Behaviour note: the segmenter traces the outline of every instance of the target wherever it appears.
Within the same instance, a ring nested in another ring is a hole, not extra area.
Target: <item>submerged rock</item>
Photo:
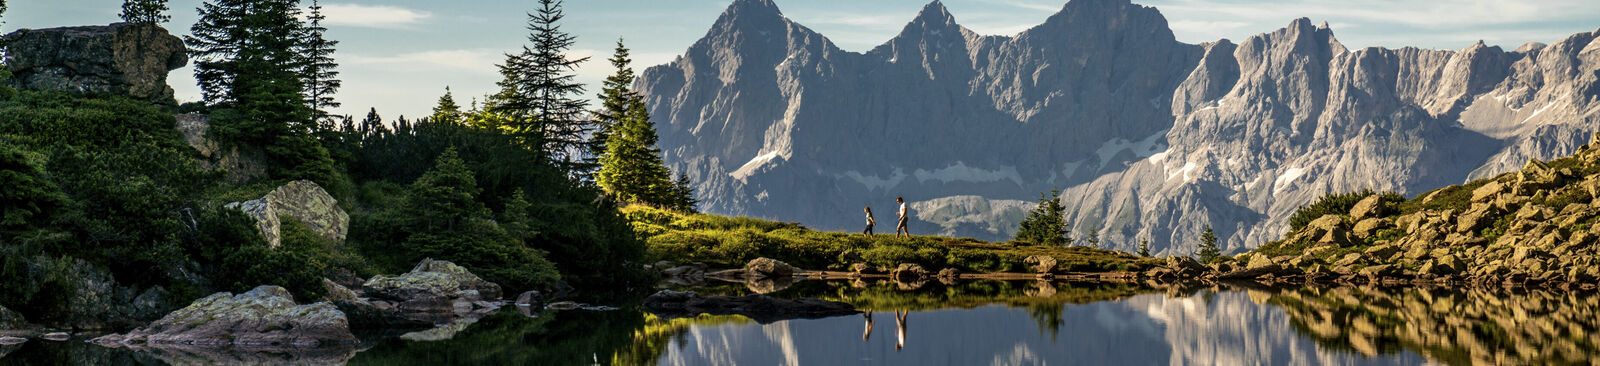
[[[292,296],[286,289],[276,286],[261,286],[241,294],[218,293],[196,301],[187,307],[178,310],[147,326],[122,335],[109,335],[91,340],[96,343],[229,345],[312,346],[357,343],[356,339],[350,331],[347,319],[344,314],[328,303],[297,305]]]
[[[855,314],[859,313],[853,306],[844,303],[813,299],[785,300],[762,295],[754,295],[738,297],[718,296],[703,297],[693,292],[664,290],[645,298],[644,303],[645,310],[664,318],[681,318],[694,317],[700,314],[725,315],[742,315],[763,324],[792,319],[812,319]]]
[[[6,35],[8,66],[12,70],[14,82],[24,88],[40,90],[60,90],[85,93],[125,95],[146,100],[171,101],[175,92],[166,84],[168,72],[182,67],[188,63],[187,49],[183,41],[158,25],[115,23],[105,26],[84,26],[20,30]]]
[[[347,234],[350,217],[338,204],[337,200],[315,183],[307,180],[297,180],[278,187],[261,198],[242,202],[228,203],[226,207],[239,209],[257,220],[258,229],[270,247],[276,248],[281,243],[279,216],[286,216],[296,218],[315,233],[333,242],[343,242]]]

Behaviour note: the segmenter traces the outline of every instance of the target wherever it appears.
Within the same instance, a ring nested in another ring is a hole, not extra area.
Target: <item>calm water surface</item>
[[[543,311],[530,318],[513,309],[426,332],[406,334],[366,334],[361,346],[281,350],[192,348],[132,349],[34,340],[19,346],[0,346],[0,364],[202,364],[219,363],[399,365],[477,364],[555,365],[1155,365],[1223,364],[1227,365],[1593,364],[1600,363],[1597,296],[1586,294],[1493,290],[1333,288],[1276,290],[1215,286],[1157,289],[1138,285],[980,281],[949,285],[934,283],[911,289],[904,285],[805,281],[772,294],[781,297],[815,297],[851,303],[871,314],[760,324],[737,315],[663,319],[630,305],[614,311]],[[752,290],[733,284],[694,289],[707,294],[743,295]]]

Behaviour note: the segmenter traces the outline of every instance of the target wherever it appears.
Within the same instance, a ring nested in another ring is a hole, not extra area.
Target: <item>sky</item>
[[[373,107],[386,118],[426,116],[448,85],[462,104],[493,92],[500,77],[495,65],[526,43],[526,15],[538,2],[533,0],[323,0],[328,21],[327,37],[341,42],[334,57],[341,65],[343,87],[335,97],[344,105],[332,112],[360,117]],[[1337,38],[1348,48],[1413,46],[1440,49],[1461,49],[1480,40],[1511,50],[1529,41],[1551,43],[1576,33],[1600,29],[1600,7],[1590,0],[1134,0],[1139,4],[1156,7],[1167,19],[1178,40],[1192,44],[1225,38],[1236,41],[1283,27],[1293,19],[1306,16],[1316,23],[1329,22]],[[632,50],[635,70],[670,62],[703,36],[731,0],[567,0],[562,29],[578,37],[571,56],[592,58],[576,72],[591,97],[599,91],[599,81],[614,71],[606,61],[620,36]],[[920,0],[774,0],[786,16],[823,34],[844,50],[863,52],[892,38],[928,2]],[[962,25],[981,34],[1012,35],[1038,24],[1061,9],[1067,0],[945,0],[944,4]],[[11,0],[0,33],[19,29],[118,22],[120,0]],[[180,36],[189,32],[201,0],[171,0],[172,21],[165,26]],[[173,71],[169,78],[180,102],[200,99],[189,67]]]

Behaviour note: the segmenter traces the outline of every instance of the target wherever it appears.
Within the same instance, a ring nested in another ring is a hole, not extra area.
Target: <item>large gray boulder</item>
[[[338,204],[336,200],[317,184],[308,180],[296,180],[279,187],[258,199],[241,202],[228,203],[226,207],[239,209],[256,220],[258,229],[270,247],[276,248],[281,242],[281,227],[280,216],[294,217],[315,233],[330,241],[342,243],[347,235],[350,217]]]
[[[499,308],[494,302],[502,298],[501,286],[482,279],[464,268],[447,261],[425,259],[407,273],[396,277],[375,276],[362,286],[364,293],[369,297],[357,302],[348,302],[360,306],[360,302],[368,303],[381,318],[375,323],[393,325],[442,324],[464,317],[474,317]]]
[[[151,100],[171,101],[174,93],[166,81],[168,72],[187,65],[187,49],[182,40],[158,25],[114,23],[106,26],[84,26],[38,29],[23,29],[6,35],[8,62],[16,83],[25,88],[43,90],[61,90],[85,93],[116,94]]]
[[[186,307],[173,312],[149,325],[125,334],[103,336],[92,341],[99,343],[226,345],[288,346],[313,346],[357,343],[344,314],[327,302],[299,306],[285,288],[274,286],[262,286],[241,294],[219,293],[198,300]]]

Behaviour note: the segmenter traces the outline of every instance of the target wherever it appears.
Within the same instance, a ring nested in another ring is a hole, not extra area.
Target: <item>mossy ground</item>
[[[865,263],[882,268],[891,268],[903,263],[918,264],[931,271],[952,268],[968,273],[989,272],[1026,272],[1032,270],[1024,261],[1029,256],[1044,255],[1056,258],[1060,271],[1083,272],[1135,271],[1153,267],[1157,261],[1123,252],[1082,247],[1049,247],[1010,243],[991,243],[968,238],[925,236],[896,237],[892,234],[869,235],[811,230],[802,225],[743,217],[680,213],[635,204],[621,209],[635,230],[647,243],[651,260],[664,260],[681,263],[702,262],[714,267],[734,268],[743,266],[749,260],[760,257],[774,258],[804,269],[815,270],[844,270],[854,263]]]

